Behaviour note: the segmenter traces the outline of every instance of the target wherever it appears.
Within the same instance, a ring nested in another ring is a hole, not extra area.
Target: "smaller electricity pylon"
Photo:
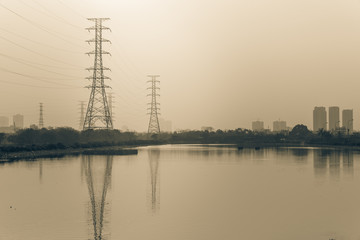
[[[40,107],[39,118],[39,127],[40,129],[44,128],[44,124],[43,113],[43,103],[39,103]]]
[[[151,87],[146,88],[151,90],[151,94],[146,95],[151,97],[151,103],[147,103],[151,106],[147,109],[150,110],[150,114],[149,112],[150,117],[148,129],[148,133],[153,134],[159,134],[160,132],[160,128],[158,116],[160,108],[158,106],[161,104],[157,102],[157,96],[161,96],[157,93],[157,90],[160,90],[159,86],[158,88],[156,84],[161,82],[156,78],[161,76],[157,75],[149,75],[147,76],[152,78],[147,83],[151,83]]]

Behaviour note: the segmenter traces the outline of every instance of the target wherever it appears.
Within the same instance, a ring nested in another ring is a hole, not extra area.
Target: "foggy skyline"
[[[360,86],[360,1],[314,0],[276,0],[270,1],[202,0],[186,1],[164,0],[101,1],[69,0],[17,0],[0,2],[0,13],[4,23],[1,28],[0,77],[0,116],[12,116],[19,113],[24,115],[26,127],[39,121],[39,101],[44,103],[44,126],[68,126],[78,129],[80,110],[79,101],[88,101],[90,91],[84,87],[91,83],[84,78],[92,74],[84,69],[93,65],[93,59],[84,53],[93,50],[93,45],[89,45],[84,41],[94,37],[84,29],[92,25],[86,18],[91,17],[108,17],[112,19],[105,24],[113,30],[103,36],[113,42],[103,47],[113,55],[104,57],[104,65],[113,69],[108,75],[113,80],[104,82],[111,86],[114,99],[114,128],[120,128],[125,124],[130,130],[147,131],[149,117],[146,113],[147,104],[150,100],[147,96],[147,74],[161,74],[160,92],[161,118],[173,121],[173,129],[199,129],[203,126],[211,126],[217,129],[251,128],[251,122],[261,118],[266,127],[278,119],[285,120],[290,127],[300,123],[312,128],[312,111],[315,106],[338,106],[342,109],[354,109],[354,130],[360,129],[359,117],[360,103],[357,90]]]

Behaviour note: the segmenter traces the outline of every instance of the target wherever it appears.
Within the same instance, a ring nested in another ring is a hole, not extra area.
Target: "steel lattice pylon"
[[[102,43],[111,41],[102,38],[102,30],[109,30],[111,29],[102,25],[103,21],[109,20],[109,18],[88,18],[88,20],[95,22],[95,26],[86,29],[89,31],[94,29],[95,33],[95,38],[87,41],[88,43],[93,42],[95,43],[95,51],[89,52],[87,53],[88,55],[93,54],[95,55],[94,60],[94,66],[86,69],[89,71],[93,71],[93,76],[87,77],[87,79],[92,80],[92,85],[87,87],[91,89],[91,91],[87,109],[83,127],[83,130],[94,129],[113,129],[113,124],[111,114],[109,108],[105,89],[110,87],[104,84],[104,79],[111,79],[108,77],[104,76],[104,70],[110,70],[109,68],[103,67],[102,55],[111,53],[102,50]]]
[[[39,127],[40,129],[44,128],[44,124],[43,113],[43,103],[39,103],[40,107],[39,118]]]
[[[160,110],[157,105],[161,105],[156,101],[157,96],[160,96],[157,92],[160,88],[156,86],[160,81],[155,78],[160,77],[159,75],[150,75],[147,77],[151,77],[151,80],[147,81],[151,83],[151,87],[150,87],[146,89],[151,89],[151,94],[148,94],[148,96],[151,96],[151,103],[148,103],[152,106],[151,107],[147,109],[150,110],[150,117],[148,129],[148,133],[156,134],[160,133],[160,127],[158,117],[158,111]]]

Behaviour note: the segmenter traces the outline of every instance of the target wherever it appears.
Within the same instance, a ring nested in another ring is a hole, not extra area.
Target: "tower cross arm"
[[[89,85],[84,87],[85,88],[91,89],[94,88],[92,89],[100,88],[98,89],[104,88],[108,88],[113,89],[111,87],[106,85],[102,86],[97,86]]]
[[[107,42],[111,43],[111,41],[107,39],[105,39],[103,38],[98,40],[94,39],[87,40],[84,42],[88,42],[90,45],[90,42]]]
[[[111,29],[108,27],[103,26],[99,27],[93,26],[95,27],[84,28],[90,32],[92,30],[100,29],[103,30],[109,30],[111,33]]]
[[[101,76],[93,77],[95,76],[91,76],[84,78],[89,80],[96,79],[106,79],[111,80],[111,78],[106,76]]]
[[[102,51],[99,53],[104,54],[109,54],[111,57],[111,53],[110,53],[106,51]],[[96,54],[96,51],[91,51],[93,52],[90,52],[84,53],[88,55],[92,54]]]
[[[98,70],[107,70],[111,71],[111,69],[106,67],[99,68],[89,67],[91,68],[87,68],[85,69],[89,71]]]

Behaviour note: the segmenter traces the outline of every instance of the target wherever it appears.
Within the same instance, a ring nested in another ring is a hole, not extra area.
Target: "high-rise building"
[[[287,130],[286,121],[282,121],[278,120],[279,121],[274,121],[273,124],[273,132],[287,131],[285,130]]]
[[[333,130],[339,129],[340,126],[339,107],[335,106],[331,106],[333,107],[329,107],[329,130],[331,131],[335,131]]]
[[[344,109],[342,112],[342,125],[345,129],[348,134],[353,132],[353,110],[351,109]]]
[[[19,114],[17,114],[13,116],[13,122],[14,128],[18,129],[22,129],[24,126],[24,116]]]
[[[9,127],[9,118],[5,116],[0,116],[0,127]]]
[[[262,121],[253,121],[252,124],[252,130],[255,131],[264,131],[264,122]]]
[[[325,107],[315,107],[313,111],[313,131],[318,132],[320,129],[327,130],[327,124],[326,111]]]
[[[159,120],[160,128],[162,132],[172,132],[172,121],[163,119],[164,118],[160,118]]]

